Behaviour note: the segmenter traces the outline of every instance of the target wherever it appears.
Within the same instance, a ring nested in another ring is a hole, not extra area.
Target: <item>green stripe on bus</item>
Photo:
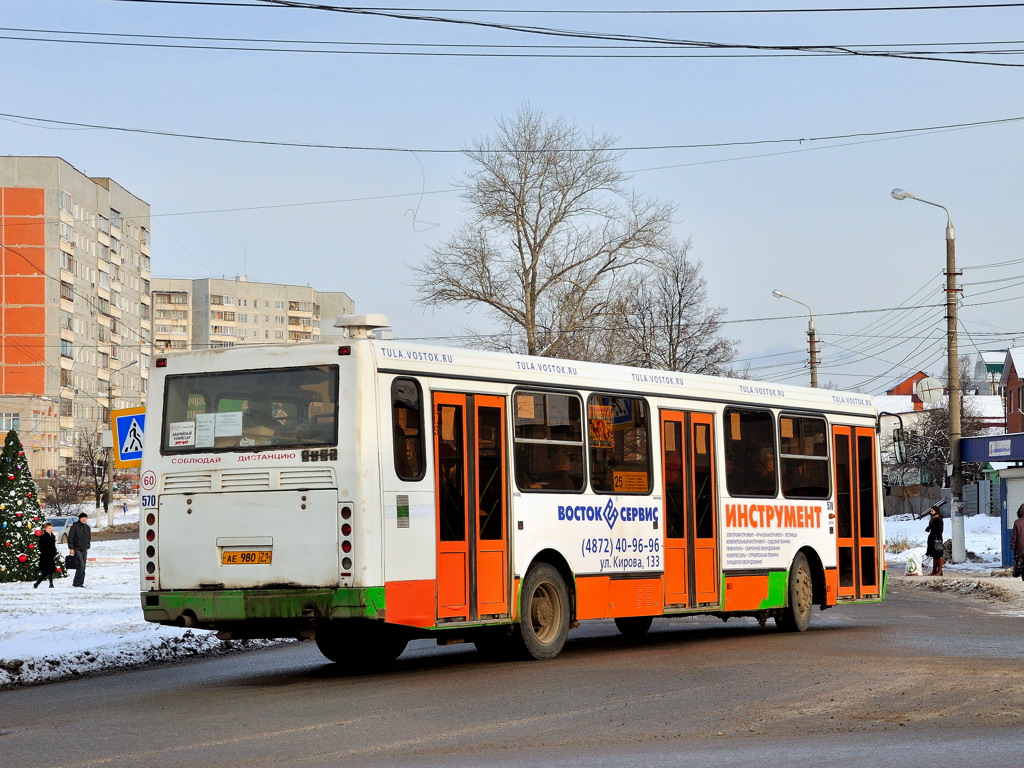
[[[144,615],[151,621],[172,620],[186,612],[193,613],[200,622],[225,621],[239,621],[249,619],[293,619],[308,618],[311,608],[319,617],[336,619],[351,618],[377,618],[385,611],[384,587],[371,588],[254,590],[183,590],[142,592],[141,597]]]
[[[768,574],[768,595],[758,608],[762,609],[782,607],[786,605],[786,597],[788,585],[788,571],[770,571]]]

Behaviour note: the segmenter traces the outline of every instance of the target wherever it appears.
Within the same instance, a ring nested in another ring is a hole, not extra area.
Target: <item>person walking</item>
[[[38,588],[43,580],[48,579],[50,588],[54,587],[54,575],[56,568],[56,538],[53,532],[53,524],[48,522],[43,525],[43,529],[38,541],[39,557],[39,564],[38,568],[39,578],[34,584],[34,588]]]
[[[1017,509],[1017,518],[1012,527],[1010,543],[1011,551],[1014,553],[1015,563],[1014,573],[1020,572],[1022,580],[1024,577],[1024,503]]]
[[[77,567],[72,585],[74,587],[84,587],[85,573],[87,556],[91,543],[91,529],[88,524],[88,515],[84,512],[79,515],[78,521],[70,526],[67,542],[70,550],[69,554],[77,555]]]
[[[944,546],[943,537],[944,523],[939,506],[934,506],[929,510],[930,520],[925,530],[929,534],[927,542],[926,555],[933,557],[933,568],[929,575],[943,575],[944,555]]]

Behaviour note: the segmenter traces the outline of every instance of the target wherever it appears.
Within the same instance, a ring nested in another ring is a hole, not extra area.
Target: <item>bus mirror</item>
[[[892,450],[895,463],[900,464],[906,463],[906,448],[903,427],[893,429],[892,444]]]

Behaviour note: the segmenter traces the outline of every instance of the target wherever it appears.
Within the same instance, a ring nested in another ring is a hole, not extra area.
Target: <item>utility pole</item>
[[[808,338],[809,350],[810,385],[813,389],[818,387],[818,381],[817,370],[819,362],[817,355],[817,349],[816,334],[813,313],[809,305],[799,300],[792,297],[780,290],[776,289],[771,292],[777,298],[784,298],[804,306],[808,312],[808,329],[807,334]]]
[[[897,188],[892,190],[891,195],[895,200],[912,199],[942,209],[947,215],[946,236],[946,259],[945,276],[947,344],[948,405],[949,417],[950,482],[951,504],[950,514],[953,550],[952,562],[957,563],[966,561],[965,533],[962,512],[963,480],[961,452],[961,403],[959,371],[957,327],[958,289],[956,283],[957,273],[955,255],[955,231],[948,209],[939,204],[919,198],[904,190]]]

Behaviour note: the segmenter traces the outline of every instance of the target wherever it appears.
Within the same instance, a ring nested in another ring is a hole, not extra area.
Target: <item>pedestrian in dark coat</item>
[[[81,513],[77,522],[70,526],[67,543],[69,547],[69,554],[76,554],[78,564],[72,584],[73,587],[84,587],[85,573],[88,551],[91,545],[91,529],[88,525],[88,514]]]
[[[43,525],[42,532],[38,538],[39,562],[38,570],[39,578],[34,584],[34,588],[38,588],[43,580],[48,579],[50,588],[54,587],[53,580],[56,568],[56,538],[52,530],[52,524],[48,522]]]
[[[926,555],[933,557],[933,568],[930,575],[943,575],[944,555],[944,548],[943,535],[944,523],[939,507],[933,507],[929,510],[930,520],[925,530],[929,534],[927,542]]]
[[[1015,565],[1024,561],[1024,503],[1017,509],[1017,518],[1013,525],[1011,535],[1010,544],[1011,550],[1014,554],[1015,558]],[[1024,568],[1015,568],[1015,573],[1018,569],[1022,571],[1021,579],[1024,579]]]

